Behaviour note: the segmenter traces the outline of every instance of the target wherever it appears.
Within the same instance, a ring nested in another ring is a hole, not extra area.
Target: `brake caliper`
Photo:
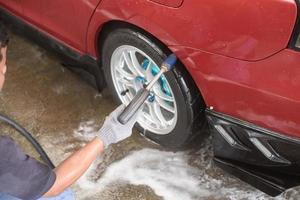
[[[166,76],[161,76],[159,80],[158,81],[160,85],[162,91],[167,95],[171,97],[172,96],[171,91],[167,83],[167,81],[165,77]],[[154,76],[159,73],[160,70],[158,66],[152,63],[151,62],[150,69],[153,76]],[[144,70],[147,70],[147,68],[149,64],[150,61],[148,59],[144,59],[144,60],[141,65]]]

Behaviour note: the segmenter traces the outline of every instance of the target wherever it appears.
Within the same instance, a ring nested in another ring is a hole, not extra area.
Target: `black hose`
[[[41,146],[37,141],[32,135],[30,132],[29,132],[15,121],[4,115],[0,114],[0,121],[6,122],[8,124],[14,128],[31,143],[35,149],[39,154],[40,155],[42,160],[51,168],[54,169],[55,167],[55,166],[47,154]]]

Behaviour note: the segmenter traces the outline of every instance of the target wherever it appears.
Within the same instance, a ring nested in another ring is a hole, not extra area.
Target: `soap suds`
[[[150,187],[156,194],[166,200],[190,200],[207,199],[211,200],[222,199],[238,200],[242,199],[253,200],[259,200],[274,199],[231,176],[219,169],[212,164],[212,152],[210,142],[206,142],[203,147],[195,153],[181,152],[176,153],[154,149],[146,148],[139,150],[130,152],[127,156],[107,166],[103,157],[99,158],[89,169],[87,173],[78,181],[77,185],[82,191],[79,199],[89,199],[94,197],[111,188],[115,188],[119,186],[129,185],[142,185]],[[74,134],[81,139],[86,141],[95,135],[95,127],[93,122],[81,123],[79,128]],[[275,198],[277,200],[287,199],[285,195]],[[99,175],[99,166],[105,169],[103,173]]]

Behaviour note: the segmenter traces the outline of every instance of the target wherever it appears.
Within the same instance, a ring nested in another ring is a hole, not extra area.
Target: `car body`
[[[276,195],[286,189],[300,184],[300,114],[300,70],[299,66],[300,56],[298,41],[299,28],[298,21],[299,8],[297,0],[255,0],[251,1],[241,0],[224,1],[218,0],[176,0],[172,1],[164,0],[134,0],[54,0],[50,1],[20,0],[0,1],[2,12],[7,12],[36,30],[62,45],[57,49],[68,49],[69,54],[78,60],[86,60],[97,63],[101,56],[100,48],[104,29],[112,25],[117,26],[124,23],[137,27],[150,34],[162,43],[172,52],[176,54],[191,76],[198,88],[204,100],[207,107],[206,113],[214,133],[215,160],[223,168],[271,195]]]

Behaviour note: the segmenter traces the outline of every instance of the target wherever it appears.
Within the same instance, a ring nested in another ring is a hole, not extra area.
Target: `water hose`
[[[27,131],[27,130],[12,119],[4,115],[0,114],[0,121],[2,121],[14,128],[19,133],[27,139],[27,141],[31,143],[34,148],[39,154],[41,158],[50,168],[54,169],[55,167],[55,166],[45,151],[38,142],[32,135],[31,133]]]

